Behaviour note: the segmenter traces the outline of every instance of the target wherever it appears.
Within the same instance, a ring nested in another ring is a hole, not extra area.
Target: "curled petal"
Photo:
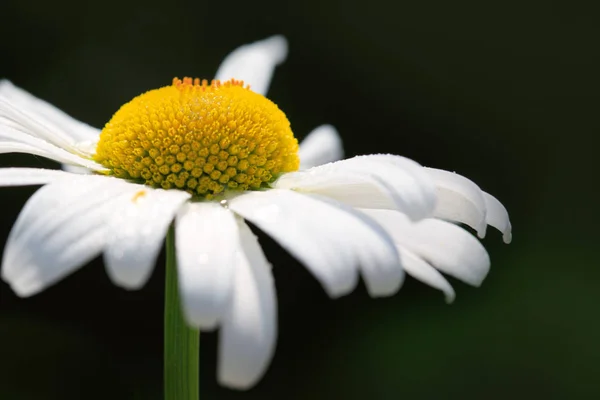
[[[504,206],[493,196],[483,191],[483,195],[486,206],[486,223],[494,227],[503,233],[503,239],[506,244],[510,243],[512,239],[512,235],[511,231],[512,229],[508,213]]]
[[[439,218],[456,222],[464,223],[476,230],[480,238],[485,237],[487,225],[491,225],[502,232],[505,243],[510,243],[512,237],[509,216],[505,208],[496,198],[482,190],[472,181],[458,174],[443,170],[428,168],[424,168],[436,184],[438,196],[438,203],[434,215]]]
[[[383,210],[361,210],[383,227],[390,235],[395,243],[421,257],[443,272],[474,286],[479,286],[488,273],[490,266],[490,261],[487,251],[475,237],[461,227],[445,221],[434,219],[427,219],[413,223],[405,216],[398,212]]]
[[[178,214],[176,224],[176,246],[178,270],[178,277],[183,311],[186,318],[191,325],[204,329],[214,329],[227,310],[232,292],[235,268],[236,255],[240,250],[238,228],[234,215],[228,210],[215,203],[189,203]]]
[[[402,264],[407,274],[420,281],[430,286],[443,292],[447,303],[452,303],[455,298],[455,292],[450,284],[441,273],[436,270],[432,265],[414,253],[401,246],[398,246],[398,250]]]
[[[430,168],[426,168],[426,170],[434,181],[437,189],[437,193],[438,197],[437,206],[434,212],[434,216],[443,219],[467,224],[477,231],[479,237],[485,237],[487,225],[486,220],[486,206],[482,191],[477,185],[470,180],[458,174],[443,170]]]
[[[246,225],[242,221],[239,226],[241,249],[237,254],[232,297],[229,308],[221,324],[217,374],[219,382],[226,386],[237,389],[246,389],[255,385],[266,372],[274,353],[277,334],[277,305],[274,281],[271,272],[271,267],[264,255],[257,239]]]
[[[177,211],[185,201],[191,197],[187,192],[172,190],[153,189],[140,185],[137,191],[113,211],[113,215],[108,222],[111,226],[112,234],[108,237],[104,256],[106,268],[109,276],[115,284],[128,289],[138,289],[146,283],[150,276],[167,231]]]
[[[247,193],[231,200],[228,206],[234,211],[258,226],[305,265],[321,283],[330,297],[339,297],[352,291],[357,283],[358,269],[362,271],[370,293],[375,296],[387,295],[397,291],[402,281],[403,274],[396,251],[388,236],[376,226],[355,215],[353,211],[309,196],[286,190],[274,190],[263,192],[255,192]]]
[[[353,157],[352,158],[315,167],[308,170],[285,174],[274,183],[275,188],[290,189],[322,195],[339,201],[354,207],[396,209],[401,211],[412,219],[416,220],[430,216],[434,209],[436,200],[433,182],[423,171],[423,167],[411,160],[399,156],[379,155]]]
[[[242,80],[249,85],[254,92],[265,95],[268,90],[275,67],[286,59],[288,50],[287,41],[282,35],[275,35],[263,40],[242,46],[236,49],[227,56],[222,62],[216,74],[216,79],[221,80],[228,80],[233,78],[238,80]]]
[[[321,125],[309,133],[300,144],[299,152],[299,156],[301,163],[300,169],[306,169],[332,162],[337,161],[343,158],[343,149],[341,139],[336,129],[331,125]]]
[[[102,177],[78,177],[71,179],[64,179],[44,186],[29,199],[14,225],[7,241],[2,262],[2,276],[19,296],[31,296],[44,289],[98,255],[104,246],[108,235],[106,222],[114,209],[132,193],[131,185],[120,180]]]

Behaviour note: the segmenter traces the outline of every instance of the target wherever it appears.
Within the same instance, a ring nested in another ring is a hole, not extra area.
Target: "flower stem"
[[[166,269],[165,292],[164,327],[164,400],[199,400],[199,331],[188,326],[182,314],[179,295],[175,249],[175,240],[174,229],[170,226],[166,240]]]

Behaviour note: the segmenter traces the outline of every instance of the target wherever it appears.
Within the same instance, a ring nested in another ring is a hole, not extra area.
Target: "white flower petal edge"
[[[236,257],[236,253],[240,251],[238,227],[235,217],[231,212],[217,203],[188,203],[180,211],[177,216],[175,230],[175,238],[178,267],[178,278],[183,310],[188,322],[194,326],[204,329],[214,329],[226,310],[229,303],[233,287]]]
[[[85,167],[94,170],[105,170],[106,168],[99,164],[56,146],[44,140],[30,135],[0,122],[0,153],[13,153],[15,152],[33,154],[48,158],[59,162],[72,164]]]
[[[112,234],[108,237],[104,255],[104,259],[108,275],[116,285],[129,289],[139,289],[146,283],[150,276],[170,224],[183,203],[191,197],[189,193],[181,191],[154,189],[141,185],[137,185],[137,190],[130,198],[114,210],[113,216],[108,222],[111,226]]]
[[[502,204],[495,198],[482,190],[473,182],[467,178],[455,173],[443,170],[431,168],[424,168],[434,181],[437,187],[438,203],[434,215],[439,218],[456,222],[464,223],[476,230],[480,238],[485,237],[487,225],[491,225],[502,232],[505,243],[510,243],[512,236],[508,213]]]
[[[88,173],[105,170],[106,168],[90,159],[90,155],[94,152],[100,131],[74,119],[55,107],[44,101],[15,86],[7,80],[1,80],[0,85],[0,153],[17,152],[38,155],[48,158],[63,164],[63,169],[69,172],[78,173]]]
[[[4,96],[0,95],[0,132],[3,132],[7,127],[18,131],[24,135],[37,138],[74,154],[83,154],[80,150],[78,143],[83,143],[78,136],[73,136],[68,130],[66,126],[57,125],[38,111],[34,104],[16,102]],[[32,98],[36,97],[28,95]]]
[[[416,222],[412,222],[401,213],[387,210],[374,210],[362,209],[361,211],[373,219],[387,231],[397,245],[408,250],[427,261],[443,272],[474,286],[479,286],[488,273],[490,266],[490,260],[487,252],[481,243],[471,234],[457,225],[437,219],[426,219]]]
[[[68,172],[80,175],[93,174],[93,170],[84,167],[71,165],[69,164],[61,164],[61,169]]]
[[[75,174],[59,170],[55,170],[32,168],[0,168],[0,187],[37,185],[44,184],[63,179],[73,178],[79,176]]]
[[[0,99],[6,99],[16,107],[22,110],[27,110],[37,116],[41,117],[45,120],[68,134],[68,137],[74,139],[79,142],[95,140],[99,134],[99,130],[75,119],[54,106],[32,95],[26,91],[14,85],[9,80],[0,80]]]
[[[302,170],[332,162],[337,161],[342,159],[344,155],[342,141],[336,129],[331,125],[321,125],[309,133],[302,141],[299,148],[300,168]]]
[[[263,376],[269,365],[275,350],[277,331],[277,305],[275,288],[270,265],[264,255],[257,239],[245,223],[239,222],[240,239],[242,250],[237,253],[233,292],[230,306],[221,324],[219,341],[217,374],[219,382],[226,386],[238,389],[246,389],[255,385]]]
[[[308,195],[344,211],[353,216],[362,223],[364,227],[367,227],[379,236],[379,240],[383,240],[384,244],[383,249],[374,251],[381,251],[384,262],[363,262],[358,266],[367,288],[367,290],[372,297],[378,297],[389,296],[397,293],[404,281],[405,276],[403,267],[397,251],[391,251],[395,247],[392,239],[384,229],[373,219],[351,207],[326,197],[315,195]],[[393,260],[393,253],[396,253],[396,260]]]
[[[356,287],[359,269],[363,274],[369,293],[373,296],[382,296],[394,294],[402,283],[403,273],[396,250],[390,238],[377,225],[367,223],[365,219],[353,210],[305,195],[286,190],[273,189],[265,192],[249,192],[229,200],[229,208],[259,227],[305,265],[322,285],[330,297],[338,297],[349,293]]]
[[[512,240],[512,227],[510,222],[508,213],[504,206],[493,196],[483,191],[483,195],[486,207],[486,222],[503,233],[503,241],[508,245]]]
[[[353,207],[397,209],[415,220],[430,216],[434,210],[436,198],[433,182],[423,171],[423,167],[413,161],[400,156],[382,155],[368,155],[355,157],[315,167],[308,170],[285,174],[276,181],[272,186],[282,189],[290,189],[308,193],[313,193],[332,198]]]
[[[486,220],[486,208],[482,193],[478,186],[463,176],[448,171],[432,168],[426,168],[426,170],[434,181],[436,185],[438,200],[434,215],[437,218],[464,223],[476,230],[480,238],[485,237],[487,227]]]
[[[286,59],[288,50],[287,40],[282,35],[275,35],[263,40],[259,41],[239,47],[225,57],[217,71],[215,79],[224,80],[234,79],[241,80],[250,85],[251,90],[264,95],[267,93],[275,67]]]
[[[13,227],[6,244],[2,262],[2,276],[19,296],[30,296],[39,292],[84,264],[100,253],[106,242],[108,226],[105,222],[121,201],[129,201],[128,197],[136,190],[135,186],[116,179],[86,176],[60,180],[42,187],[29,199]]]
[[[426,261],[412,252],[403,247],[399,246],[397,248],[402,261],[402,264],[407,274],[420,281],[430,286],[443,292],[447,303],[452,303],[455,298],[455,292],[451,285],[444,277],[444,276]]]

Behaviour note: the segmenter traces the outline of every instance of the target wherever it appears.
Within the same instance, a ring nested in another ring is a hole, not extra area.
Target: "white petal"
[[[50,143],[45,140],[35,137],[12,127],[4,126],[0,125],[0,153],[9,153],[16,152],[37,155],[51,159],[60,162],[82,166],[94,170],[105,170],[106,168],[99,164],[65,150]]]
[[[6,244],[2,265],[2,276],[19,296],[30,296],[42,290],[89,261],[100,252],[106,241],[106,221],[126,193],[130,184],[116,179],[94,176],[86,176],[61,180],[42,187],[29,199],[13,227]]]
[[[221,64],[216,74],[216,79],[223,81],[231,79],[242,80],[251,87],[254,92],[264,95],[267,93],[275,67],[286,59],[288,50],[287,41],[282,35],[276,35],[263,40],[242,46],[236,49],[227,56]]]
[[[337,161],[343,158],[344,154],[342,145],[342,141],[336,129],[331,125],[321,125],[309,133],[300,144],[299,153],[299,157],[301,162],[300,169],[306,169],[331,162]]]
[[[477,231],[479,237],[484,238],[487,226],[486,219],[486,204],[481,189],[474,183],[468,179],[458,174],[443,170],[430,168],[425,168],[435,183],[437,188],[438,200],[434,215],[439,218],[443,219],[467,224]]]
[[[309,194],[314,193],[340,201],[354,207],[367,207],[391,209],[398,208],[394,202],[394,189],[385,181],[370,173],[362,172],[347,171],[334,163],[304,171],[286,173],[273,183],[273,187],[279,189],[287,189]]]
[[[188,203],[178,214],[176,224],[176,249],[181,300],[184,314],[191,325],[204,329],[214,329],[226,310],[230,300],[233,283],[236,254],[240,249],[238,229],[235,217],[231,212],[216,203]]]
[[[476,238],[460,227],[451,223],[435,219],[427,219],[417,222],[412,222],[405,216],[398,212],[383,210],[370,210],[362,209],[362,211],[382,226],[392,237],[396,243],[426,260],[443,272],[474,286],[479,286],[489,271],[490,261],[486,250]]]
[[[503,233],[503,239],[506,244],[510,243],[512,239],[512,235],[511,231],[512,229],[508,213],[504,206],[493,196],[483,191],[483,195],[486,206],[486,223],[494,227]]]
[[[261,379],[268,367],[273,356],[276,343],[277,329],[277,306],[275,289],[270,265],[266,259],[256,238],[247,226],[242,222],[240,226],[240,238],[243,251],[238,251],[233,293],[230,307],[221,325],[220,332],[217,375],[220,383],[226,386],[237,389],[246,389],[252,387]]]
[[[168,228],[176,213],[183,203],[192,196],[186,192],[177,190],[166,191],[161,189],[155,190],[139,185],[139,190],[130,197],[129,201],[123,202],[120,208],[114,210],[113,216],[110,220],[110,234],[104,254],[105,265],[109,276],[115,284],[128,289],[138,289],[146,283],[151,274],[157,256],[162,246]]]
[[[59,109],[48,103],[15,86],[7,80],[0,80],[0,98],[4,98],[20,109],[26,111],[28,115],[39,117],[41,121],[46,121],[59,128],[64,132],[75,142],[92,140],[96,140],[101,130],[96,129],[71,117]]]
[[[368,290],[372,296],[381,296],[393,294],[398,290],[402,282],[403,274],[395,248],[389,237],[376,225],[353,210],[344,208],[339,204],[330,204],[320,199],[286,190],[275,189],[264,192],[250,192],[229,200],[229,207],[259,227],[305,265],[320,282],[331,297],[337,297],[348,293],[353,290],[357,282],[357,269],[363,272]]]
[[[0,187],[13,186],[18,186],[37,185],[44,184],[63,179],[69,179],[77,176],[77,175],[67,172],[59,170],[55,170],[32,168],[0,168]]]
[[[65,131],[45,119],[30,107],[22,107],[0,96],[0,129],[10,128],[19,130],[27,134],[43,140],[65,149],[70,149],[76,141],[64,132]]]
[[[11,153],[21,153],[34,155],[52,159],[61,162],[58,160],[49,153],[48,152],[27,144],[20,143],[14,142],[0,142],[0,154]]]
[[[401,258],[402,264],[407,274],[420,281],[430,286],[443,292],[447,303],[452,303],[455,298],[455,294],[454,290],[448,281],[436,269],[423,259],[405,248],[399,246],[397,248]]]
[[[82,175],[93,174],[93,171],[87,168],[83,167],[66,164],[62,164],[61,167],[62,170],[75,174]]]
[[[381,155],[369,155],[356,157],[312,168],[308,170],[285,174],[280,177],[273,185],[277,188],[298,190],[304,192],[314,193],[335,199],[354,207],[397,209],[417,220],[431,215],[434,209],[436,200],[433,182],[423,171],[423,167],[411,160],[399,156]]]

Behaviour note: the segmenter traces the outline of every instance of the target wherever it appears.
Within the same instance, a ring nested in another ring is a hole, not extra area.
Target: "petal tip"
[[[316,166],[333,162],[340,160],[344,157],[343,143],[338,131],[332,124],[323,124],[314,129],[304,138],[300,144],[300,149],[299,154],[301,162],[301,169],[305,170]]]
[[[477,288],[481,287],[489,271],[487,271],[480,277],[475,278],[470,282],[466,282],[468,283],[474,287]]]
[[[379,298],[390,297],[396,295],[400,290],[403,285],[405,278],[405,274],[404,270],[399,263],[396,268],[390,268],[393,270],[397,271],[396,276],[385,276],[383,281],[381,280],[375,284],[369,281],[364,278],[368,293],[371,298]]]
[[[16,295],[22,298],[30,297],[37,294],[43,290],[44,286],[38,281],[30,279],[27,279],[27,277],[17,277],[16,280],[13,276],[13,278],[7,280],[13,291]]]
[[[243,391],[248,390],[254,387],[263,375],[257,377],[253,379],[248,379],[228,377],[220,370],[217,379],[220,385],[235,390]]]
[[[201,329],[204,331],[213,331],[217,328],[218,322],[216,318],[211,317],[207,316],[202,313],[195,312],[191,310],[182,303],[181,306],[182,310],[185,320],[189,326],[195,329]]]
[[[454,303],[455,299],[455,293],[453,290],[450,292],[444,293],[444,299],[446,303],[446,304],[450,305]]]
[[[484,239],[486,237],[487,231],[487,223],[483,220],[477,230],[477,235],[480,239]]]
[[[8,79],[2,78],[4,79],[0,79],[0,95],[4,94],[2,92],[13,87],[14,85]]]
[[[268,46],[269,50],[275,55],[275,59],[278,64],[284,62],[287,58],[289,46],[286,37],[280,34],[278,34],[269,37],[263,40],[263,43]]]
[[[132,291],[139,290],[144,287],[145,284],[149,278],[149,276],[142,279],[138,277],[128,276],[121,274],[116,273],[113,269],[106,267],[107,274],[110,279],[115,285],[120,287],[128,291]],[[108,264],[106,260],[105,259],[105,264]]]

